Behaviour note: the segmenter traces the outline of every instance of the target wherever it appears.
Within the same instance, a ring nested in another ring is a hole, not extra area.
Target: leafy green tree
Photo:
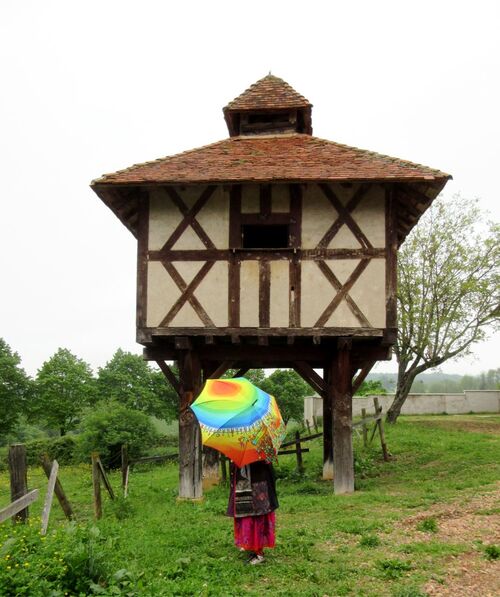
[[[0,337],[0,443],[6,438],[8,433],[12,431],[16,426],[20,416],[26,408],[26,402],[31,383],[30,379],[20,365],[21,360],[18,354],[12,351],[8,344]]]
[[[75,429],[85,408],[95,403],[96,399],[95,381],[89,364],[73,355],[68,349],[59,348],[51,358],[43,363],[37,374],[32,398],[30,402],[30,418],[39,421],[43,421],[51,428],[59,430],[61,436],[65,435],[67,431]]]
[[[315,393],[310,387],[295,371],[287,369],[277,369],[268,377],[264,378],[259,387],[276,398],[278,404],[283,418],[286,424],[291,419],[299,422],[303,420],[304,406],[304,398]]]
[[[178,406],[178,399],[175,391],[165,378],[161,372],[153,370],[141,356],[118,349],[112,358],[104,367],[99,369],[97,383],[99,399],[105,401],[114,401],[122,404],[128,408],[138,410],[168,421],[176,417]]]
[[[356,393],[357,396],[382,395],[386,395],[387,392],[381,381],[377,380],[366,380],[362,382],[360,387]]]
[[[158,440],[158,434],[149,416],[135,409],[131,409],[119,402],[112,401],[110,402],[102,403],[95,409],[87,413],[82,422],[82,433],[80,437],[79,448],[82,457],[88,460],[92,451],[98,451],[104,465],[108,468],[120,467],[121,444],[127,444],[129,457],[136,458],[141,456]]]
[[[398,334],[395,351],[398,362],[398,378],[395,398],[387,414],[387,420],[392,423],[396,421],[416,376],[425,371],[439,366],[448,360],[468,355],[475,343],[485,338],[488,332],[498,326],[499,296],[500,226],[485,221],[476,202],[456,196],[451,200],[438,199],[424,215],[403,245],[399,253],[398,270]]]

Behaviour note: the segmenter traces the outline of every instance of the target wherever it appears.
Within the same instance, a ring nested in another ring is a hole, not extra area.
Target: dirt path
[[[500,482],[496,487],[487,493],[474,497],[463,503],[437,504],[426,511],[406,519],[397,525],[396,532],[404,542],[412,541],[425,541],[430,538],[447,543],[467,545],[470,549],[458,556],[450,556],[447,560],[443,573],[444,582],[431,581],[426,584],[425,590],[430,597],[500,597],[500,560],[489,560],[485,557],[484,545],[500,545]],[[419,522],[430,517],[435,518],[438,528],[437,533],[426,533],[416,529]]]

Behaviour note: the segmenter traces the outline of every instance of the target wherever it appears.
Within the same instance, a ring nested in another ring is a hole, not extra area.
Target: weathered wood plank
[[[27,471],[26,448],[23,444],[14,444],[10,446],[8,456],[11,496],[11,501],[14,502],[26,494],[28,490],[27,481]],[[26,522],[29,516],[28,508],[18,510],[15,521]]]
[[[27,510],[28,506],[32,503],[37,499],[39,495],[39,489],[34,489],[16,500],[0,511],[0,523],[10,518],[15,516],[21,512]]]
[[[333,436],[334,446],[333,450],[334,466],[334,494],[342,494],[354,492],[354,467],[352,441],[352,375],[351,354],[349,344],[340,344],[339,349],[332,362],[332,371],[333,417]]]
[[[45,535],[47,531],[50,513],[53,499],[54,491],[58,473],[59,467],[57,460],[53,460],[52,466],[48,482],[48,486],[41,518],[41,535]]]
[[[72,508],[68,499],[64,491],[61,483],[58,477],[56,477],[55,486],[54,490],[57,497],[60,505],[67,519],[71,520],[75,518]],[[47,454],[43,454],[40,460],[43,469],[48,480],[51,474],[52,468],[52,464]]]

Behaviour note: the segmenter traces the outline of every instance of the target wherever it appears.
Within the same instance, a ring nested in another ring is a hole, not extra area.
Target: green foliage
[[[406,572],[412,569],[412,565],[408,563],[396,558],[390,559],[384,559],[377,562],[377,566],[382,573],[383,577],[390,579],[396,579],[402,576]]]
[[[29,378],[20,366],[21,361],[19,355],[11,350],[8,344],[0,337],[0,445],[4,445],[8,433],[15,429],[20,416],[25,409],[25,405],[31,385]]]
[[[424,532],[438,533],[438,525],[436,519],[432,517],[430,517],[422,520],[417,526],[417,530]]]
[[[484,551],[486,558],[490,560],[496,560],[500,559],[500,546],[493,544],[485,546]]]
[[[302,379],[295,371],[286,369],[278,369],[260,383],[259,387],[276,398],[278,404],[285,423],[292,419],[298,422],[303,421],[304,398],[315,392]]]
[[[169,421],[176,417],[178,400],[174,390],[161,372],[152,370],[144,359],[140,356],[118,349],[112,358],[104,367],[99,369],[97,383],[99,399],[106,402],[113,401],[120,403],[128,408],[138,410],[165,420]]]
[[[51,460],[57,460],[60,465],[65,465],[75,463],[75,455],[77,444],[77,438],[73,435],[66,435],[58,438],[48,438],[27,442],[26,447],[27,461],[29,465],[38,465],[40,462],[40,457],[46,452]]]
[[[393,591],[392,596],[395,597],[427,597],[428,593],[423,593],[418,587],[412,586],[405,586],[403,587],[399,587]]]
[[[379,537],[376,535],[363,535],[359,541],[359,545],[362,547],[368,547],[370,548],[377,547],[381,544]]]
[[[356,393],[356,396],[382,395],[386,395],[387,393],[386,389],[383,385],[381,381],[375,380],[364,380]]]
[[[92,451],[98,451],[103,464],[109,469],[120,465],[121,444],[127,444],[129,457],[133,459],[141,456],[156,442],[158,435],[152,422],[147,415],[139,411],[128,408],[119,402],[101,403],[98,408],[87,414],[82,423],[83,431],[80,438],[80,454],[88,461]]]
[[[75,429],[85,408],[95,403],[96,398],[95,383],[90,366],[84,361],[78,358],[66,349],[60,348],[49,360],[45,361],[37,374],[35,382],[35,388],[29,408],[32,420],[43,421],[51,428],[59,431],[62,436],[68,431]]]
[[[106,539],[95,526],[84,526],[73,523],[64,529],[53,531],[45,537],[41,536],[37,527],[18,525],[7,540],[3,541],[0,550],[0,595],[24,595],[32,597],[38,597],[70,595],[102,595],[106,596],[128,594],[121,591],[131,584],[123,570],[114,573],[109,567],[107,561]]]

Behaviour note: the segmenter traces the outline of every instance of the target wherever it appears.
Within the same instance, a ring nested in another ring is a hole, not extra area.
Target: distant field
[[[29,590],[17,593],[36,596],[50,593],[41,588],[53,569],[60,570],[51,586],[54,595],[164,595],[261,595],[421,597],[425,595],[484,596],[496,594],[495,584],[500,576],[498,553],[500,535],[500,416],[466,416],[402,417],[396,426],[386,428],[387,443],[393,458],[389,463],[382,462],[377,446],[364,451],[356,438],[357,491],[351,496],[334,496],[331,483],[320,481],[322,450],[319,440],[310,443],[311,452],[304,455],[306,474],[301,478],[294,472],[294,456],[283,456],[277,468],[279,501],[276,549],[269,552],[265,565],[249,568],[232,545],[232,521],[224,516],[227,499],[227,487],[216,487],[207,492],[203,503],[176,502],[177,468],[175,464],[133,470],[130,477],[130,497],[112,502],[104,496],[104,517],[97,525],[93,521],[90,467],[85,465],[62,468],[61,480],[78,515],[79,527],[68,529],[55,502],[48,538],[41,542],[35,530],[43,501],[39,500],[31,509],[33,528],[13,530],[11,523],[0,525],[0,594],[9,596],[15,572]],[[78,593],[76,575],[105,579]],[[29,487],[44,487],[47,482],[39,469],[30,470]],[[7,475],[0,473],[0,501],[6,502]],[[110,475],[115,491],[119,494],[119,474]]]

